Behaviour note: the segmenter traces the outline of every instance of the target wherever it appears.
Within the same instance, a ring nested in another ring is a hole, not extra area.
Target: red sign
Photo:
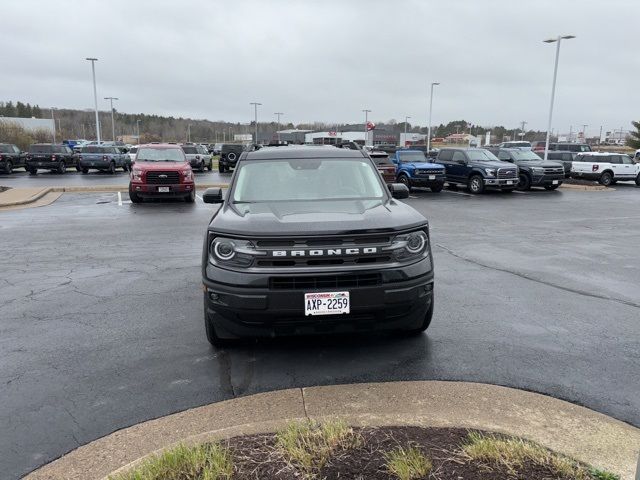
[[[372,122],[368,121],[366,125],[367,132],[375,129],[375,124]]]
[[[337,136],[337,132],[335,131],[329,131],[328,134],[328,136],[332,137]]]

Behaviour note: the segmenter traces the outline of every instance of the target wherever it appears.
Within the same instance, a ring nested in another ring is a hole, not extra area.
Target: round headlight
[[[426,240],[424,233],[417,232],[409,235],[407,241],[406,247],[409,252],[413,253],[417,253],[423,250]]]
[[[234,257],[235,253],[234,244],[229,241],[221,241],[215,243],[214,251],[215,255],[222,260],[229,260]]]

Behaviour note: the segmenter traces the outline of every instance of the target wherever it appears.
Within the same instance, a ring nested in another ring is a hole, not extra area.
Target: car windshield
[[[404,162],[423,162],[427,161],[423,153],[419,151],[413,151],[409,152],[398,152],[400,156],[400,159]]]
[[[29,153],[51,153],[53,150],[52,145],[31,145],[29,148]]]
[[[153,148],[149,147],[147,148],[140,148],[136,158],[136,162],[144,161],[145,162],[160,162],[164,161],[171,162],[184,162],[185,160],[184,154],[180,148]]]
[[[383,198],[385,194],[377,172],[369,161],[358,159],[294,159],[290,160],[264,160],[244,162],[240,165],[232,196],[233,203],[252,203],[282,201],[310,201],[351,199],[366,200]]]
[[[541,159],[538,155],[531,151],[524,151],[520,150],[522,151],[511,152],[515,160],[520,161],[540,161]]]
[[[490,152],[486,150],[469,150],[466,152],[469,159],[473,161],[498,161],[498,159],[495,155]]]
[[[531,143],[529,142],[509,142],[505,145],[507,145],[510,147],[531,147]]]
[[[102,147],[94,146],[87,146],[89,147],[85,147],[82,149],[82,153],[101,153],[103,152],[103,148]]]
[[[10,145],[0,145],[0,153],[13,153],[13,150]]]
[[[181,147],[185,154],[197,154],[198,152],[197,148],[196,147],[185,146]]]

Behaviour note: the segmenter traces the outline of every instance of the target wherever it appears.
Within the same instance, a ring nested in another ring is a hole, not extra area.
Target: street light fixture
[[[115,97],[104,97],[105,100],[110,100],[111,115],[112,125],[112,139],[115,143],[116,138],[115,137],[115,127],[114,118],[113,101],[115,100],[119,100],[119,98]]]
[[[552,89],[549,112],[548,120],[548,124],[546,136],[544,159],[546,161],[548,158],[548,153],[552,120],[557,74],[559,58],[560,46],[562,40],[566,40],[576,38],[574,35],[566,35],[562,36],[559,36],[555,38],[544,40],[544,43],[557,43],[553,78]]]
[[[368,145],[367,144],[368,134],[368,113],[372,112],[371,111],[370,109],[364,109],[361,111],[365,113],[364,138],[364,146]]]
[[[285,114],[282,112],[276,112],[273,114],[277,116],[277,135],[278,145],[280,142],[280,116]]]
[[[93,85],[94,95],[95,110],[96,124],[96,134],[98,146],[100,143],[100,126],[98,109],[97,92],[96,86],[95,67],[95,63],[99,59],[89,57],[85,59],[91,62],[92,66]]]
[[[404,129],[404,144],[401,146],[406,146],[407,140],[407,127],[408,119],[413,118],[410,116],[405,116]]]
[[[434,86],[439,85],[441,84],[438,82],[433,82],[431,83],[430,92],[429,114],[428,123],[428,127],[427,150],[427,154],[429,154],[430,150],[431,129],[432,113],[433,94]]]
[[[250,102],[251,103],[249,104],[254,106],[255,129],[255,144],[258,144],[258,126],[257,107],[262,105],[261,103],[255,102]]]

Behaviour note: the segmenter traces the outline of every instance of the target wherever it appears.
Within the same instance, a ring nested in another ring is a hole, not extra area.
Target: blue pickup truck
[[[445,169],[443,165],[428,162],[423,152],[419,150],[398,150],[389,158],[396,166],[396,177],[398,182],[405,184],[410,191],[414,187],[428,187],[434,192],[439,192],[443,189],[446,179]]]

